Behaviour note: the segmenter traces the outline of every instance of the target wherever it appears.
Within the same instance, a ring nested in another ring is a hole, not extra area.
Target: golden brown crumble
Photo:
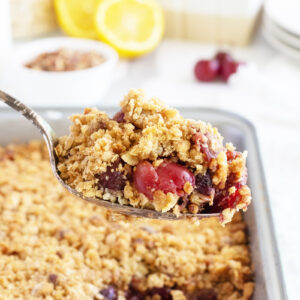
[[[84,52],[75,50],[67,49],[63,48],[53,52],[46,52],[41,54],[31,61],[25,65],[27,68],[44,71],[60,72],[65,71],[69,71],[80,70],[89,68],[94,67],[103,63],[105,59],[100,53],[94,51]]]
[[[183,213],[214,212],[221,212],[221,220],[223,224],[229,222],[236,211],[240,209],[246,210],[251,200],[250,190],[246,184],[247,176],[247,170],[245,165],[247,153],[236,152],[232,144],[223,145],[223,137],[219,134],[218,130],[205,122],[185,119],[174,109],[169,108],[156,98],[147,100],[141,90],[131,90],[121,103],[121,110],[112,120],[107,114],[94,108],[86,108],[83,114],[78,114],[71,117],[72,124],[69,136],[60,137],[56,150],[59,160],[58,169],[63,180],[70,186],[88,197],[97,197],[124,205],[153,209],[164,212]],[[165,170],[171,167],[178,172],[185,172],[185,181],[176,189],[165,184],[169,181]],[[141,175],[149,182],[149,176],[144,173],[162,172],[165,179],[158,183],[160,176],[155,181],[156,187],[148,187],[152,182],[141,187]],[[228,189],[232,187],[236,187],[236,193],[230,195]]]
[[[113,285],[120,300],[125,300],[130,286],[143,292],[152,288],[170,287],[173,300],[187,300],[186,295],[199,291],[216,295],[218,300],[250,300],[254,286],[245,227],[240,214],[236,214],[232,222],[223,228],[215,218],[202,220],[197,227],[187,221],[162,221],[144,220],[134,223],[119,221],[113,222],[108,219],[106,210],[96,206],[79,200],[70,194],[60,185],[52,174],[45,146],[40,142],[31,142],[27,145],[0,147],[0,224],[1,228],[0,253],[0,299],[76,299],[80,300],[103,299],[104,290]],[[154,295],[151,299],[161,299]]]

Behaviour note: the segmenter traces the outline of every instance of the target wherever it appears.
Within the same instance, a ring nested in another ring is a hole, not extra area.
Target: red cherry
[[[228,196],[228,206],[229,208],[233,208],[236,207],[236,206],[239,202],[241,198],[240,191],[240,190],[242,186],[242,184],[241,183],[237,183],[235,186],[236,190],[234,193]]]
[[[150,199],[154,198],[153,197],[153,192],[156,188],[158,179],[158,176],[152,164],[147,161],[141,161],[137,166],[133,176],[135,186],[139,192],[143,194]]]
[[[183,189],[184,185],[188,180],[194,187],[195,183],[195,177],[192,172],[191,172],[185,167],[175,163],[166,161],[161,164],[156,170],[159,180],[158,189],[166,193],[170,192],[184,195]]]
[[[218,52],[215,56],[214,58],[221,64],[219,65],[222,65],[224,61],[233,61],[233,59],[232,57],[229,53],[225,52]]]
[[[236,72],[239,66],[239,63],[234,61],[232,61],[224,60],[221,69],[221,76],[224,81],[228,81],[229,77]]]
[[[184,185],[188,180],[194,187],[195,183],[195,175],[186,168],[178,164],[171,162],[165,161],[156,169],[147,161],[143,161],[138,164],[134,173],[134,182],[135,186],[140,193],[142,193],[150,199],[153,199],[153,192],[157,190],[161,190],[165,193],[171,192],[183,196],[184,194],[183,187],[184,189]]]
[[[230,161],[231,161],[237,158],[238,157],[239,157],[243,154],[240,152],[236,151],[232,150],[234,151],[227,150],[226,152],[227,160]]]
[[[217,77],[219,72],[220,65],[218,61],[219,60],[213,59],[211,60],[202,60],[198,61],[195,67],[194,72],[196,77],[199,81],[208,82],[214,81]]]
[[[219,52],[215,55],[215,59],[220,63],[219,73],[224,81],[228,81],[228,79],[232,74],[236,72],[240,63],[236,62],[229,53],[225,52]]]
[[[241,198],[240,191],[240,190],[243,186],[243,184],[241,183],[235,183],[237,184],[233,185],[236,189],[236,190],[233,194],[229,195],[228,193],[228,189],[227,191],[217,191],[215,196],[214,201],[213,210],[217,210],[217,211],[221,209],[222,210],[228,208],[234,208],[239,202]]]

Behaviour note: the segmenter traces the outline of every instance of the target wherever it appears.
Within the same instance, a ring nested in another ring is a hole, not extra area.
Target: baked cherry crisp
[[[156,98],[147,100],[141,90],[131,90],[121,103],[121,110],[112,118],[103,112],[93,108],[86,108],[83,114],[78,114],[71,117],[72,124],[70,135],[60,138],[56,150],[59,161],[58,168],[61,178],[70,186],[88,197],[96,197],[126,205],[164,212],[171,212],[175,214],[220,213],[220,220],[222,224],[230,222],[235,212],[239,210],[246,210],[251,201],[251,193],[247,184],[246,152],[238,152],[232,144],[223,145],[223,138],[216,128],[207,123],[183,118],[177,110],[168,107]]]
[[[11,300],[23,299],[72,300],[250,300],[254,290],[253,271],[245,224],[240,213],[236,213],[231,223],[224,227],[219,224],[217,218],[209,218],[202,220],[198,226],[187,220],[172,221],[135,218],[135,222],[113,221],[110,212],[101,207],[78,200],[64,189],[52,173],[46,146],[42,142],[32,141],[25,145],[10,145],[4,148],[0,146],[0,235],[0,299]]]

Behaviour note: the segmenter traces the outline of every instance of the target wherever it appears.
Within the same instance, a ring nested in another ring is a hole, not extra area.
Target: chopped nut
[[[157,191],[155,191],[153,197],[153,204],[156,210],[159,211],[165,212],[169,210],[175,206],[179,197],[175,194],[169,193],[166,194],[159,190]]]
[[[191,203],[193,204],[189,204],[188,207],[189,212],[193,214],[197,214],[199,211],[199,206],[195,204]]]
[[[184,188],[183,188],[186,193],[187,195],[188,193],[188,195],[192,193],[193,189],[193,188],[192,184],[188,181],[184,184]]]
[[[105,59],[101,54],[93,51],[85,52],[67,49],[63,48],[53,52],[49,52],[43,53],[36,57],[36,58],[25,65],[27,68],[44,71],[50,71],[54,72],[69,71],[80,70],[89,68],[94,67],[103,63]]]

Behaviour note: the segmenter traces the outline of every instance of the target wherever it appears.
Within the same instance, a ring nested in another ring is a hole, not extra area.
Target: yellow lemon
[[[115,48],[121,56],[130,57],[135,57],[149,52],[157,46],[163,35],[164,23],[163,13],[159,5],[153,0],[100,0],[95,16],[95,22],[96,28],[99,38]]]
[[[54,0],[57,17],[60,25],[65,32],[69,35],[74,37],[89,38],[97,38],[97,33],[95,29],[94,20],[95,19],[94,15],[100,0]]]

